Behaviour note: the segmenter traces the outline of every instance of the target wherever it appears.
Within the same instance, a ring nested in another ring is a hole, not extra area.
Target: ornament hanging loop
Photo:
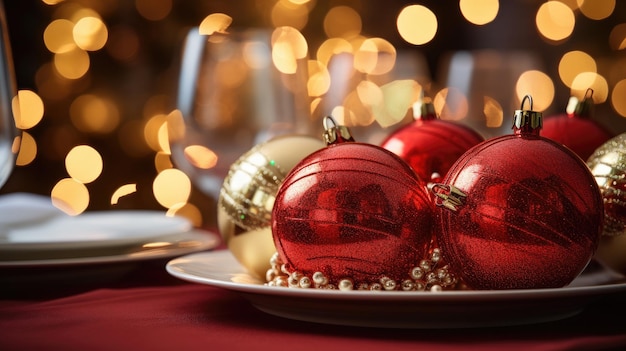
[[[420,92],[419,99],[412,105],[413,111],[413,115],[414,119],[419,120],[417,119],[426,120],[434,120],[438,118],[435,109],[434,105],[431,98],[424,96],[424,91],[423,88]]]
[[[581,102],[575,106],[574,114],[583,117],[591,117],[594,113],[594,102],[593,97],[594,91],[592,88],[588,88],[585,93]]]
[[[542,127],[542,112],[532,111],[533,105],[532,95],[527,95],[522,99],[520,109],[515,111],[513,122],[513,129],[515,132],[515,134],[530,135],[539,135],[539,131]],[[528,100],[530,107],[528,110],[524,110],[524,103]]]
[[[337,127],[337,124],[333,117],[329,115],[330,116],[325,116],[323,120],[323,126],[325,130],[328,130],[332,128]],[[332,124],[332,125],[329,124],[333,123]]]
[[[582,99],[579,99],[575,96],[570,97],[570,99],[566,108],[566,112],[569,117],[579,117],[588,118],[592,116],[594,112],[594,106],[593,97],[594,91],[592,88],[588,88],[583,95]]]
[[[532,110],[533,108],[533,100],[531,95],[525,95],[521,102],[520,109],[520,110],[524,110],[524,104],[527,99],[529,102],[530,107],[529,110]]]
[[[344,142],[353,142],[355,141],[351,134],[350,130],[346,126],[338,125],[332,116],[326,116],[323,120],[323,125],[325,130],[323,134],[323,139],[326,145],[330,145],[339,143]]]

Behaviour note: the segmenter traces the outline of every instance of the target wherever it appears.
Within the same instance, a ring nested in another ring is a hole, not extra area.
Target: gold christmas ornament
[[[266,272],[270,267],[269,260],[275,252],[270,226],[271,215],[276,193],[282,181],[288,172],[302,159],[311,153],[326,146],[321,139],[304,135],[283,135],[257,145],[240,157],[236,162],[232,164],[222,186],[218,202],[218,211],[217,216],[219,230],[229,249],[238,261],[252,273],[260,277],[265,277]]]
[[[604,206],[604,223],[603,234],[610,236],[621,235],[626,233],[626,132],[609,140],[596,149],[592,155],[588,159],[587,163],[600,189],[602,195]]]
[[[622,274],[626,274],[626,235],[609,236],[603,235],[595,254],[594,258],[605,266],[614,270]]]
[[[603,234],[595,255],[596,259],[611,268],[622,273],[626,274],[626,132],[607,141],[591,155],[587,163],[599,186],[604,201],[604,221]]]

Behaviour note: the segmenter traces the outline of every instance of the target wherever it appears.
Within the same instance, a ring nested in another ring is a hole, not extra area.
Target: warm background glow
[[[136,193],[136,184],[127,184],[118,188],[113,194],[111,198],[111,204],[115,205],[115,203],[116,205],[121,197],[134,193],[135,191]]]
[[[555,92],[554,89],[554,85],[550,77],[543,72],[532,70],[523,73],[519,78],[516,85],[516,91],[518,100],[521,102],[526,95],[531,95],[533,98],[533,103],[532,110],[541,112],[546,110],[553,101]],[[523,109],[527,109],[526,105]]]
[[[616,84],[613,90],[612,95],[611,101],[614,108],[620,115],[626,117],[626,99],[624,98],[626,95],[626,79],[623,79]]]
[[[589,89],[593,89],[593,100],[595,104],[600,104],[605,102],[608,96],[608,83],[604,77],[594,72],[582,72],[576,76],[571,85],[572,95],[581,99],[585,96],[585,92]]]
[[[547,39],[554,41],[558,41],[568,38],[573,32],[575,24],[575,16],[570,7],[563,3],[558,1],[547,1],[541,5],[537,13],[536,19],[536,23],[539,33]]]
[[[626,48],[626,23],[622,23],[615,26],[612,30],[610,34],[609,39],[611,49],[616,50],[622,50]]]
[[[163,19],[167,17],[170,13],[173,5],[171,0],[135,0],[135,4],[136,8],[140,15],[149,20],[154,21],[158,21]]]
[[[87,208],[89,204],[90,198],[89,192],[87,188],[83,183],[71,178],[66,178],[61,180],[55,185],[51,191],[51,199],[54,206],[60,209],[69,215],[78,215],[84,212]]]
[[[98,151],[91,147],[86,145],[75,146],[67,155],[65,162],[68,174],[74,179],[82,183],[91,183],[99,177],[102,171],[103,165],[102,158],[98,152]]]
[[[308,55],[308,48],[306,40],[302,34],[296,29],[292,27],[280,27],[275,29],[272,35],[272,61],[279,71],[288,74],[294,74],[297,72],[300,60],[306,59]]]
[[[497,15],[499,8],[499,0],[460,0],[459,3],[460,9],[464,17],[470,22],[477,25],[484,25],[494,20]]]
[[[108,38],[108,31],[105,25],[100,18],[94,17],[83,17],[74,24],[72,32],[74,41],[79,48],[88,51],[97,51],[104,47]]]
[[[239,86],[252,69],[273,65],[288,77],[304,81],[303,87],[288,87],[305,91],[304,110],[310,111],[310,122],[317,125],[321,117],[332,113],[339,122],[350,125],[359,140],[375,142],[399,126],[412,120],[414,104],[422,98],[431,99],[440,118],[471,126],[488,137],[509,133],[511,115],[526,94],[533,95],[534,109],[548,115],[563,112],[571,95],[580,97],[592,88],[597,122],[617,132],[626,132],[626,1],[609,0],[471,0],[422,2],[346,0],[246,0],[184,1],[162,0],[101,1],[81,0],[5,1],[19,92],[12,102],[16,123],[23,131],[14,141],[15,150],[20,145],[15,171],[1,192],[26,191],[50,195],[54,204],[73,216],[89,210],[151,208],[190,218],[195,225],[214,226],[215,201],[198,190],[193,182],[172,160],[170,143],[189,136],[176,102],[177,74],[184,34],[193,26],[206,35],[260,27],[273,31],[271,47],[260,41],[250,43],[241,57],[220,62],[218,83],[230,88]],[[214,171],[222,155],[196,139],[180,150],[188,164],[202,172]],[[210,123],[232,123],[232,113],[240,102],[234,98],[220,100],[221,119]]]
[[[157,201],[164,207],[169,208],[187,203],[191,190],[191,184],[189,179],[182,171],[175,169],[170,169],[160,172],[155,179],[153,184],[153,188]]]
[[[587,17],[594,20],[601,20],[606,18],[610,16],[613,12],[616,4],[616,0],[577,0],[577,3],[582,14]]]
[[[112,132],[118,125],[120,121],[119,111],[113,102],[105,97],[90,94],[86,94],[77,97],[71,104],[69,111],[71,121],[78,130],[86,132],[106,134]]]
[[[232,18],[226,14],[220,13],[215,13],[207,16],[199,25],[199,29],[200,33],[206,35],[210,35],[216,32],[225,32],[232,22]],[[146,6],[149,6],[148,2],[146,0]]]
[[[37,154],[37,145],[35,140],[27,131],[23,131],[21,135],[20,145],[19,150],[16,161],[16,166],[25,166],[31,163],[35,158]]]
[[[43,117],[44,111],[44,107],[43,102],[39,96],[34,92],[30,90],[19,90],[16,98],[14,98],[13,105],[17,102],[19,107],[13,109],[15,114],[17,127],[24,130],[32,128],[38,124]]]
[[[396,50],[391,43],[381,38],[368,38],[363,41],[354,56],[354,65],[357,70],[364,73],[375,75],[385,74],[392,70],[395,64],[396,56]]]
[[[347,6],[338,6],[330,9],[324,19],[323,25],[324,31],[327,37],[334,37],[353,38],[361,33],[362,25],[361,17],[355,9]]]
[[[597,72],[597,65],[595,60],[588,54],[582,51],[575,50],[565,53],[560,59],[558,67],[560,79],[566,86],[571,87],[574,80],[578,75],[584,72]]]
[[[397,19],[397,25],[398,31],[404,40],[412,44],[418,45],[422,45],[427,43],[433,39],[437,31],[438,25],[437,17],[431,10],[424,6],[420,5],[411,5],[402,9]]]
[[[437,114],[441,119],[448,120],[454,120],[458,121],[467,117],[468,109],[468,102],[466,97],[457,89],[453,87],[448,87],[439,91],[435,96],[433,102]]]
[[[73,32],[74,24],[70,21],[66,19],[58,19],[49,23],[43,34],[43,40],[46,47],[51,53],[61,53],[69,51],[75,47],[75,44],[73,40]]]

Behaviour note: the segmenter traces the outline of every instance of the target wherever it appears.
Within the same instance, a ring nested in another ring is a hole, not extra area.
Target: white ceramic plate
[[[188,220],[182,217],[167,217],[164,212],[156,211],[129,210],[125,211],[103,211],[87,212],[77,216],[57,215],[44,220],[6,224],[0,234],[0,251],[13,250],[21,250],[30,251],[98,248],[125,245],[144,242],[190,230],[192,226]]]
[[[75,250],[74,249],[30,252],[22,251],[0,254],[0,269],[72,266],[91,264],[99,264],[118,263],[148,260],[172,258],[196,252],[212,249],[219,245],[221,239],[217,234],[202,230],[192,230],[170,235],[166,237],[118,246]]]
[[[626,292],[626,284],[622,277],[606,272],[599,272],[580,277],[568,287],[553,289],[478,291],[408,292],[335,291],[312,289],[300,289],[264,286],[262,281],[251,276],[235,259],[228,250],[221,250],[211,252],[191,254],[171,260],[165,267],[170,274],[180,279],[230,290],[241,294],[255,307],[270,314],[296,320],[341,325],[394,328],[452,328],[505,326],[538,323],[563,319],[580,313],[586,305],[605,295]]]
[[[49,196],[45,196],[29,193],[17,192],[13,193],[4,194],[0,196],[0,232],[3,232],[2,228],[19,225],[26,223],[34,223],[46,220],[58,216],[65,214],[53,205]]]

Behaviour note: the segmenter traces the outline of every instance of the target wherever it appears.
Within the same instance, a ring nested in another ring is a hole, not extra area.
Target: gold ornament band
[[[289,272],[284,264],[280,259],[278,253],[274,254],[270,261],[271,267],[267,272],[266,278],[268,286],[295,288],[314,288],[346,291],[357,290],[380,291],[428,291],[435,292],[447,289],[451,290],[456,288],[458,281],[447,265],[438,268],[441,258],[441,250],[436,248],[432,251],[429,259],[424,259],[407,273],[406,279],[398,281],[382,275],[378,281],[366,282],[356,282],[349,277],[343,278],[335,282],[331,281],[321,272],[316,272],[310,277],[297,271]]]

